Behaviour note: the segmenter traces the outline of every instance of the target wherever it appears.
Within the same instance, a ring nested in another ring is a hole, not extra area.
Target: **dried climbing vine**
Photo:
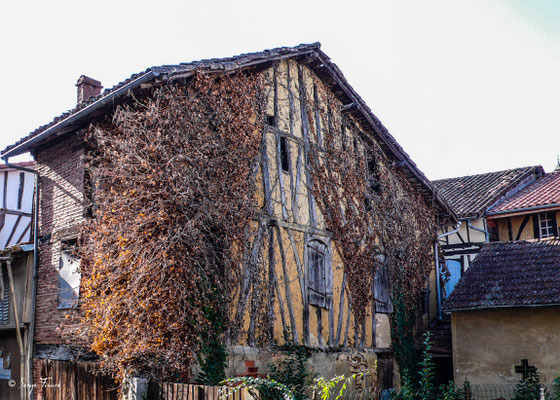
[[[393,289],[398,291],[407,309],[416,308],[433,264],[432,249],[436,234],[436,221],[434,208],[428,205],[422,195],[412,187],[401,170],[393,165],[376,142],[367,139],[351,116],[344,116],[340,104],[333,94],[327,93],[321,104],[315,104],[316,112],[308,108],[307,115],[311,125],[314,113],[318,113],[323,137],[322,145],[314,144],[310,162],[313,172],[313,194],[324,217],[327,229],[332,232],[348,278],[353,310],[359,323],[363,323],[373,300],[372,286],[376,268],[376,255],[383,255],[388,265]]]
[[[261,143],[260,80],[253,76],[239,73],[231,76],[196,75],[188,85],[167,84],[135,103],[118,108],[113,119],[90,128],[89,139],[92,149],[87,164],[93,186],[94,217],[86,223],[82,243],[83,299],[85,314],[82,323],[83,334],[92,340],[92,349],[102,357],[105,367],[122,377],[124,373],[133,373],[161,379],[189,377],[192,363],[203,339],[217,330],[223,343],[225,332],[229,329],[232,300],[237,296],[241,270],[247,250],[245,245],[255,233],[249,223],[256,217],[256,173]],[[218,326],[211,324],[217,319],[222,323]]]

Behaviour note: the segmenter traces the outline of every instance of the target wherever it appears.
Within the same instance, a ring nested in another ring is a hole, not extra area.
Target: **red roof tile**
[[[543,208],[556,205],[560,205],[560,172],[551,172],[538,179],[517,193],[492,207],[488,213],[490,215],[499,213],[503,213],[521,210],[531,208],[531,209],[543,207]]]

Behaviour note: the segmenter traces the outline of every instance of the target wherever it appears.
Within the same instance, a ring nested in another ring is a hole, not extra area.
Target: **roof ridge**
[[[528,169],[532,169],[542,167],[541,165],[532,165],[534,166],[529,166],[519,167],[502,170],[483,173],[468,175],[467,175],[456,177],[443,178],[435,180],[432,180],[433,183],[457,179],[462,179],[474,177],[484,176],[488,176],[507,172],[518,171]],[[557,172],[560,173],[560,171]]]
[[[1,151],[2,157],[6,153],[23,143],[55,125],[105,97],[109,96],[124,86],[151,72],[157,75],[162,73],[162,69],[168,67],[172,68],[183,65],[184,67],[202,64],[230,62],[245,57],[255,57],[261,55],[263,56],[278,53],[296,53],[320,50],[321,45],[319,41],[307,44],[301,44],[291,47],[284,46],[265,50],[258,52],[252,52],[221,58],[216,58],[204,60],[199,60],[183,63],[149,67],[142,71],[133,74],[129,77],[109,88],[104,89],[99,95],[93,96],[87,100],[77,104],[72,108],[53,118],[53,120],[40,126],[13,144],[8,146]]]

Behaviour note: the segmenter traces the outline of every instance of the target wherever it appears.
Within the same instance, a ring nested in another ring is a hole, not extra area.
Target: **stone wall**
[[[452,325],[454,368],[454,380],[459,385],[467,378],[472,384],[515,384],[521,378],[521,374],[515,372],[515,366],[521,365],[521,359],[527,359],[530,365],[538,368],[542,382],[549,383],[560,374],[560,336],[557,331],[560,326],[560,306],[516,308],[507,308],[491,310],[455,312],[452,315]]]

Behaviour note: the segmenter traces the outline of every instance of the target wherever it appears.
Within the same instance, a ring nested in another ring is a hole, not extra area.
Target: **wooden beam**
[[[319,346],[321,347],[323,346],[322,333],[322,308],[320,307],[316,307],[317,328],[317,335]]]
[[[29,230],[31,226],[31,221],[30,221],[18,239],[16,243],[22,243],[23,240],[26,234]]]
[[[4,247],[8,247],[10,242],[12,239],[17,229],[22,218],[22,217],[20,214],[17,218],[13,228],[6,242]]]
[[[284,187],[284,183],[282,163],[281,154],[282,153],[281,138],[277,131],[275,132],[276,146],[276,173],[278,181],[281,199],[281,206],[282,216],[284,220],[288,220],[288,210],[286,204],[286,195]],[[274,88],[274,108],[275,120],[278,125],[278,93],[277,70],[276,65],[273,70]],[[289,152],[289,147],[287,142],[286,144],[286,150],[288,153],[288,160],[290,163]],[[291,170],[291,164],[288,169]]]
[[[19,319],[19,315],[15,290],[13,275],[12,271],[11,260],[7,260],[6,264],[8,275],[13,308],[13,313],[16,327],[15,331],[20,352],[20,372],[23,377],[25,370],[25,355],[26,353],[23,344],[20,327]],[[25,398],[25,389],[23,384],[20,390],[21,390],[22,397]]]
[[[523,231],[527,224],[530,218],[530,215],[526,215],[523,220],[521,224],[515,240],[519,240]]]
[[[24,172],[20,172],[19,177],[18,195],[17,204],[17,208],[18,210],[22,208],[23,196],[25,180],[25,174]]]
[[[301,224],[288,222],[280,220],[274,217],[269,218],[269,225],[275,225],[296,231],[307,233],[314,235],[318,235],[326,237],[332,237],[332,232],[326,231],[326,230]]]
[[[343,276],[342,284],[339,302],[339,312],[337,324],[337,331],[335,340],[336,346],[340,346],[340,342],[344,313],[344,295],[346,284],[346,273],[344,273]]]
[[[243,321],[245,314],[245,310],[255,267],[260,258],[261,250],[264,239],[264,235],[267,225],[265,221],[259,221],[259,225],[255,237],[251,246],[251,250],[249,255],[243,264],[243,279],[241,291],[235,313],[235,323],[238,328],[243,326]],[[232,344],[237,344],[240,329],[238,329],[230,335],[234,343]]]
[[[309,306],[307,288],[307,281],[304,268],[299,257],[298,251],[292,232],[288,229],[286,229],[291,245],[298,273],[298,279],[299,279],[302,296],[303,308],[303,340],[305,345],[308,346],[310,341],[309,322]]]
[[[351,102],[351,103],[343,105],[341,108],[341,113],[344,114],[349,114],[359,111],[358,103],[354,102]]]
[[[299,64],[298,73],[300,100],[300,109],[302,128],[302,135],[304,142],[304,152],[303,157],[305,169],[308,203],[309,209],[310,225],[316,228],[316,216],[314,203],[314,199],[312,193],[312,181],[310,173],[309,162],[310,140],[309,135],[310,131],[309,118],[307,111],[307,97],[305,79],[303,67]]]
[[[268,301],[267,307],[268,309],[268,319],[270,331],[268,332],[270,341],[273,342],[274,338],[274,322],[275,318],[274,305],[274,295],[278,286],[275,272],[276,266],[274,240],[274,228],[269,226],[268,237],[268,268],[269,266]],[[285,322],[283,306],[281,297],[278,296],[279,307],[283,326],[285,326]]]
[[[2,212],[6,214],[22,216],[27,217],[32,217],[32,213],[22,212],[24,211],[15,210],[4,208],[0,208],[0,212]]]
[[[3,194],[2,208],[5,209],[7,208],[7,195],[8,177],[8,171],[5,171],[4,174]]]
[[[284,284],[286,295],[286,299],[288,310],[288,314],[290,319],[290,323],[292,338],[295,343],[299,343],[299,336],[296,323],[294,311],[292,303],[292,294],[290,286],[290,282],[283,243],[280,229],[277,224],[275,228],[277,234],[279,250],[280,252],[282,269]]]

